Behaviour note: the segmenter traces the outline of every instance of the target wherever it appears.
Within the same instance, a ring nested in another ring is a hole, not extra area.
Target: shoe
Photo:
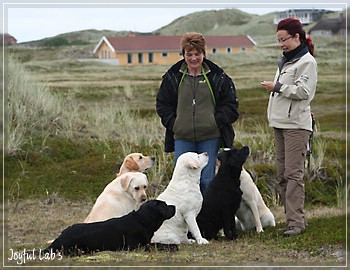
[[[288,230],[284,232],[283,236],[287,237],[299,235],[303,232],[303,229],[299,227],[295,227],[295,226],[293,227],[288,227]]]

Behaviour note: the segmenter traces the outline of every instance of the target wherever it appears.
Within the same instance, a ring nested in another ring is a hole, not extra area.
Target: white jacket
[[[278,67],[274,81],[278,81],[281,85],[280,89],[276,92],[271,92],[267,110],[267,115],[270,127],[285,129],[303,129],[312,131],[312,123],[310,103],[314,97],[316,91],[317,77],[317,64],[313,56],[307,51],[297,56],[284,64],[280,70]]]

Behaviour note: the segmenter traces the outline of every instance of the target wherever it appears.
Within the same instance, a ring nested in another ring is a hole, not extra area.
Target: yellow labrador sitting
[[[155,233],[150,243],[169,245],[177,245],[183,243],[187,244],[192,243],[192,240],[188,239],[187,234],[189,231],[196,240],[198,244],[208,244],[208,242],[201,234],[196,221],[196,217],[200,211],[203,199],[199,185],[201,172],[208,162],[208,156],[207,152],[199,154],[191,152],[187,152],[179,156],[171,179],[165,190],[156,198],[176,207],[176,213],[171,219],[164,221],[162,225]]]
[[[127,172],[119,176],[105,187],[104,191],[98,197],[90,213],[85,220],[84,223],[88,223],[107,220],[108,219],[123,216],[134,210],[136,210],[147,200],[146,189],[148,184],[148,180],[146,175],[140,172]]]
[[[236,214],[236,228],[243,231],[249,231],[255,229],[258,233],[263,232],[263,228],[270,226],[275,227],[275,220],[274,216],[270,210],[266,205],[258,189],[249,173],[244,169],[243,169],[240,176],[241,183],[240,187],[243,193],[241,203],[239,208]]]
[[[106,220],[110,218],[119,217],[125,215],[134,210],[138,210],[139,206],[147,200],[147,196],[145,190],[147,188],[148,182],[147,177],[141,173],[152,167],[155,161],[155,158],[150,156],[145,156],[141,153],[131,153],[125,157],[117,175],[117,178],[107,185],[104,190],[97,199],[90,213],[83,223],[88,223]],[[139,174],[129,174],[132,172],[139,172]],[[128,175],[125,177],[120,177],[126,174]]]
[[[143,154],[139,153],[131,153],[125,157],[117,175],[118,176],[122,175],[123,173],[130,172],[143,172],[150,168],[154,165],[155,159],[155,157],[149,156],[144,156]]]

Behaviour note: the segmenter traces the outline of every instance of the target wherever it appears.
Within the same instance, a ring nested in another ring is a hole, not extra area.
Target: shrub
[[[65,46],[70,45],[69,41],[66,39],[62,37],[53,37],[55,38],[51,38],[43,40],[40,45],[44,47],[54,47]]]
[[[59,99],[48,92],[48,89],[32,81],[30,77],[23,67],[11,54],[8,59],[7,79],[7,83],[5,87],[7,94],[7,102],[8,108],[7,113],[8,121],[7,150],[9,154],[13,154],[21,149],[24,144],[31,140],[31,136],[36,136],[38,132],[40,137],[45,138],[53,129],[57,128],[55,125],[55,121],[62,111],[63,104]]]

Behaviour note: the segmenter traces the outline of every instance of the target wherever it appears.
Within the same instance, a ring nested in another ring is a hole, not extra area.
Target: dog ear
[[[196,160],[190,160],[188,164],[188,167],[191,169],[199,169],[200,167],[200,163]]]
[[[138,165],[134,160],[132,157],[128,157],[125,162],[125,164],[128,169],[132,171],[138,171],[140,169]]]
[[[125,191],[128,189],[128,188],[132,179],[132,177],[126,174],[122,174],[124,175],[120,176],[120,180],[121,186],[124,192]]]

